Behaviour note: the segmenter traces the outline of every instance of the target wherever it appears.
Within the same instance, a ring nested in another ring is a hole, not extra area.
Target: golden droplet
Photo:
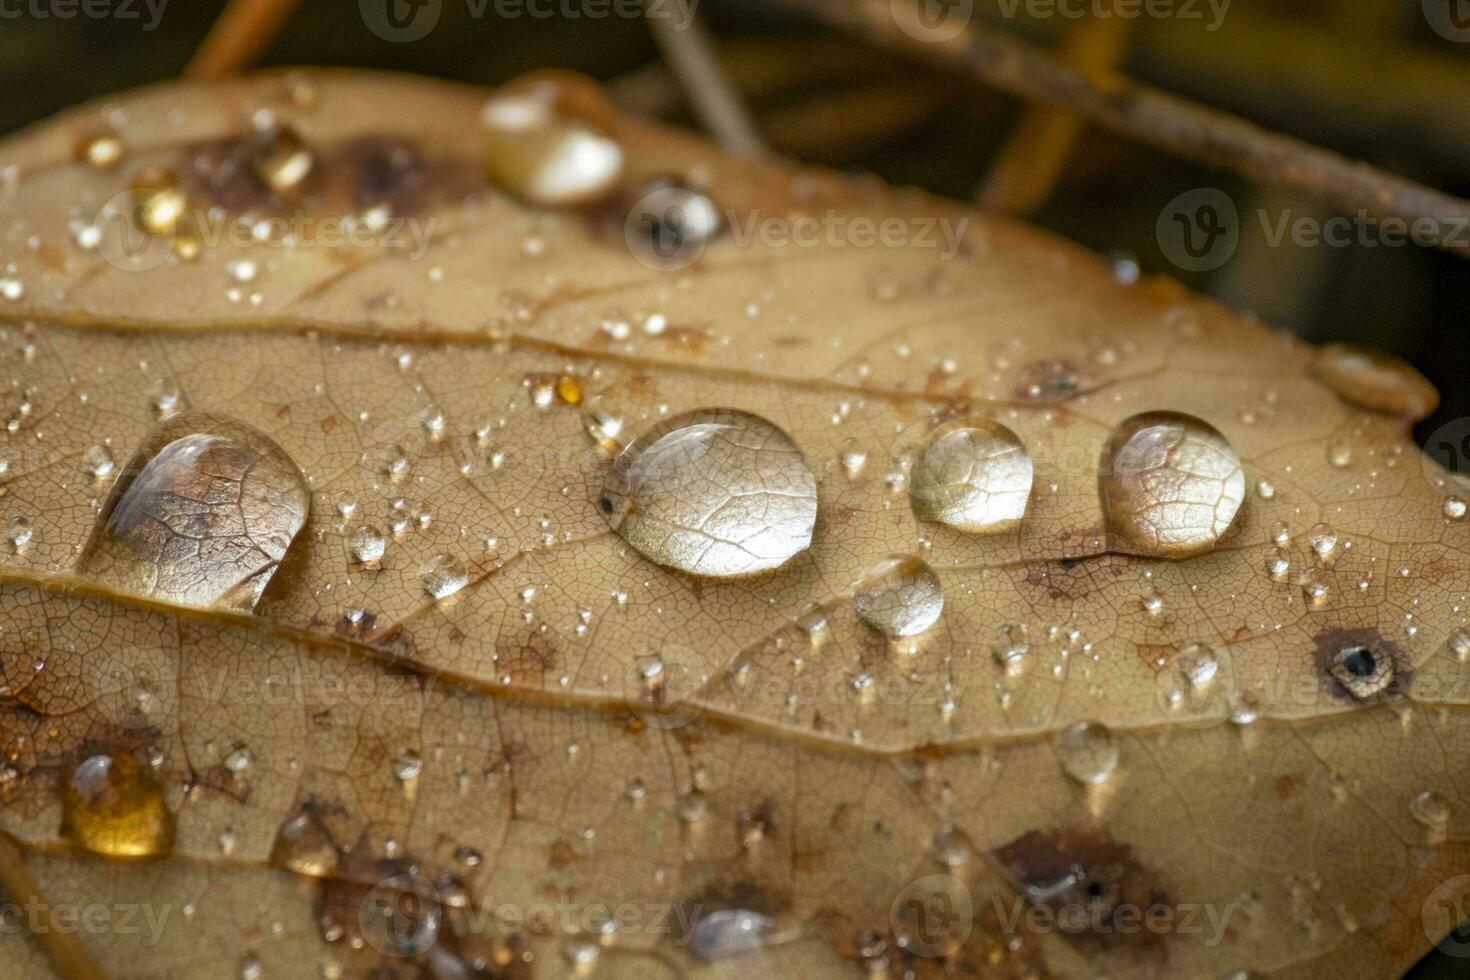
[[[75,158],[78,162],[98,170],[111,170],[119,164],[125,155],[125,147],[121,138],[110,126],[98,125],[83,132],[77,142],[75,149]]]
[[[314,877],[326,877],[335,872],[340,861],[340,852],[314,814],[304,810],[286,821],[279,829],[271,854],[271,861],[278,866],[297,873]]]
[[[86,758],[69,773],[63,788],[62,834],[86,850],[111,856],[134,857],[166,854],[171,848],[174,835],[174,818],[166,805],[163,791],[152,772],[130,755],[97,754]]]
[[[570,405],[580,405],[583,399],[583,392],[579,379],[573,375],[561,375],[555,383],[555,393],[563,403]]]
[[[187,199],[177,176],[174,172],[165,168],[155,166],[143,169],[132,181],[131,190],[135,221],[142,230],[158,235],[171,235],[178,226],[186,211]]]
[[[615,188],[624,168],[624,157],[620,144],[578,120],[566,117],[556,110],[556,87],[543,85],[523,90],[498,94],[488,101],[482,113],[485,162],[490,178],[509,193],[535,204],[554,206],[576,206],[602,199]]]
[[[278,194],[287,194],[299,188],[314,167],[314,157],[309,147],[293,128],[283,126],[262,133],[251,154],[252,169],[260,181]]]

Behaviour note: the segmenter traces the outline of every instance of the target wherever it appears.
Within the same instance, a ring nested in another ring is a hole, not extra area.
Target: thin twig
[[[1085,126],[1081,117],[1070,108],[1047,104],[1031,107],[1009,137],[976,195],[976,202],[990,210],[1016,215],[1030,214],[1046,200],[1060,178]],[[1059,60],[1095,78],[1115,68],[1125,52],[1131,21],[1117,16],[1093,16],[1077,24],[1065,34],[1058,48]]]
[[[206,80],[228,77],[252,65],[269,46],[292,16],[300,0],[231,0],[212,25],[208,34],[185,69],[184,77]]]
[[[1426,187],[1295,138],[1275,133],[1229,114],[1209,109],[1111,73],[1095,81],[1077,70],[1061,65],[1030,45],[1011,36],[971,23],[956,37],[944,43],[930,43],[902,31],[893,18],[891,0],[779,0],[787,6],[801,10],[834,27],[853,31],[876,43],[921,52],[932,58],[962,66],[978,77],[1013,94],[1071,107],[1108,129],[1173,152],[1231,170],[1271,184],[1298,189],[1350,212],[1363,211],[1379,219],[1396,218],[1415,230],[1413,238],[1464,256],[1470,256],[1465,230],[1470,224],[1470,202]]]
[[[739,96],[722,71],[708,31],[684,0],[671,0],[667,4],[646,7],[648,23],[665,57],[687,96],[696,117],[724,148],[745,156],[763,156],[765,148]]]

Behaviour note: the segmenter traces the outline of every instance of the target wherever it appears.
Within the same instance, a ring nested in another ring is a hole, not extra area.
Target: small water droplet
[[[853,602],[858,616],[871,627],[890,637],[912,637],[927,631],[939,620],[944,606],[944,595],[938,575],[923,560],[910,556],[894,556],[872,566],[856,586]]]
[[[1433,829],[1442,827],[1449,821],[1451,814],[1450,806],[1444,798],[1437,793],[1427,790],[1415,795],[1410,802],[1410,812],[1414,819],[1426,827]]]
[[[162,788],[148,768],[130,755],[95,754],[81,761],[64,781],[62,832],[85,850],[112,856],[126,857],[153,856],[167,853],[173,844],[174,817],[167,807]]]
[[[409,782],[417,778],[421,773],[424,767],[424,760],[418,752],[412,749],[406,749],[399,752],[393,759],[393,775],[401,782]]]
[[[1442,512],[1445,518],[1449,520],[1459,521],[1465,517],[1468,509],[1466,500],[1457,496],[1450,496],[1443,501]]]
[[[1019,438],[1007,427],[986,419],[955,419],[938,426],[926,439],[914,459],[909,479],[910,500],[917,517],[973,533],[991,533],[1016,525],[1025,514],[1033,479],[1033,464]]]
[[[74,155],[77,161],[99,171],[107,171],[117,166],[125,155],[126,150],[123,140],[111,126],[98,125],[89,128],[83,132],[76,143]]]
[[[305,479],[285,451],[264,434],[239,422],[200,414],[175,417],[151,435],[123,467],[78,563],[79,572],[128,592],[197,607],[221,606],[251,611],[306,520],[311,497]]]
[[[1238,456],[1223,435],[1200,419],[1174,412],[1148,412],[1128,418],[1113,431],[1101,459],[1099,484],[1110,536],[1128,551],[1152,557],[1181,558],[1212,550],[1231,525],[1245,496],[1244,476]]]
[[[1072,723],[1061,731],[1057,740],[1058,759],[1065,773],[1079,782],[1091,784],[1103,783],[1115,772],[1119,761],[1119,749],[1111,731],[1100,722],[1085,722]]]
[[[131,189],[134,219],[141,230],[157,235],[166,236],[174,233],[185,213],[187,206],[187,199],[177,176],[173,171],[161,167],[153,166],[144,169],[132,180]]]
[[[297,132],[288,125],[265,130],[261,133],[252,149],[250,160],[253,171],[261,182],[278,194],[288,194],[300,187],[311,171],[315,162],[312,152]]]
[[[450,555],[438,555],[433,558],[421,576],[421,582],[426,592],[436,600],[442,600],[454,594],[467,585],[469,580],[468,571],[462,562]]]
[[[272,850],[271,861],[278,866],[297,873],[313,877],[326,877],[335,873],[340,860],[340,852],[330,839],[320,822],[312,812],[303,811],[285,821],[279,829]]]
[[[648,560],[694,574],[721,577],[748,575],[775,569],[809,547],[817,510],[815,479],[798,448],[785,433],[762,417],[731,409],[705,409],[665,419],[631,442],[609,469],[597,505],[612,528]]]
[[[111,476],[115,469],[115,464],[110,451],[103,445],[93,445],[83,453],[83,465],[84,471],[95,479],[101,481]]]

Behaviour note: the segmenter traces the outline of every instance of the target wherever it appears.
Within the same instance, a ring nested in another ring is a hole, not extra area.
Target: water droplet
[[[123,857],[163,855],[171,848],[174,834],[174,817],[167,807],[162,788],[149,769],[131,756],[99,754],[84,758],[68,776],[63,787],[62,832],[82,848],[100,854]]]
[[[1202,688],[1213,682],[1219,671],[1219,659],[1212,647],[1202,643],[1191,643],[1180,652],[1178,663],[1183,675],[1193,687]]]
[[[114,168],[124,157],[126,148],[121,138],[114,129],[105,125],[98,125],[84,131],[76,143],[74,156],[77,161],[94,169],[104,171]]]
[[[490,178],[509,192],[532,203],[551,206],[572,206],[592,202],[612,191],[622,173],[624,160],[621,146],[583,122],[562,116],[555,108],[556,92],[554,86],[537,86],[527,90],[495,95],[485,104],[481,118],[484,137],[484,157]]]
[[[583,399],[582,387],[579,379],[573,375],[562,375],[556,380],[554,388],[558,398],[562,403],[575,406],[580,405]]]
[[[1058,759],[1065,773],[1079,782],[1097,784],[1107,780],[1116,769],[1119,761],[1119,750],[1112,732],[1103,724],[1096,722],[1076,722],[1064,728],[1057,738]]]
[[[1464,662],[1470,661],[1470,629],[1460,628],[1452,632],[1448,640],[1449,648],[1459,661]]]
[[[398,753],[393,760],[393,775],[402,782],[408,782],[417,778],[421,773],[424,767],[424,760],[418,752],[412,749],[405,749]]]
[[[1256,491],[1259,497],[1264,500],[1270,500],[1274,498],[1276,492],[1274,484],[1268,478],[1262,477],[1257,480],[1256,485]]]
[[[386,540],[376,527],[366,526],[356,529],[351,538],[349,544],[353,561],[357,564],[371,566],[379,562],[386,551]]]
[[[911,556],[895,556],[884,560],[871,567],[855,588],[854,607],[859,617],[870,626],[890,637],[911,637],[927,631],[938,621],[943,609],[944,597],[939,577],[924,561]]]
[[[134,219],[140,228],[153,234],[165,236],[170,235],[176,230],[186,210],[187,200],[178,178],[172,171],[157,166],[145,168],[132,180],[131,189]]]
[[[678,268],[688,265],[720,231],[723,223],[719,209],[710,197],[693,188],[667,178],[660,178],[643,188],[625,219],[625,233],[627,242],[641,258],[653,267]]]
[[[339,865],[340,853],[315,815],[305,810],[284,822],[278,831],[272,850],[271,861],[278,866],[297,873],[314,877],[332,876]]]
[[[926,439],[914,459],[910,475],[910,499],[916,516],[974,533],[1001,531],[1020,522],[1026,509],[1033,480],[1033,462],[1018,437],[1006,426],[984,419],[956,419],[938,426]]]
[[[1415,420],[1427,417],[1439,403],[1439,394],[1433,385],[1411,366],[1392,356],[1343,344],[1328,344],[1319,350],[1314,366],[1315,376],[1342,398],[1358,406]]]
[[[311,497],[304,478],[284,450],[261,432],[230,419],[188,414],[168,422],[149,437],[123,467],[78,564],[79,572],[125,591],[190,606],[220,606],[251,611],[306,520]]]
[[[469,580],[468,572],[463,563],[450,555],[438,555],[433,558],[421,576],[421,581],[426,592],[436,600],[442,600],[454,594],[467,585]]]
[[[1126,419],[1113,431],[1101,460],[1099,485],[1110,532],[1126,550],[1152,557],[1181,558],[1210,551],[1230,527],[1244,498],[1244,478],[1239,458],[1224,436],[1204,421],[1178,412],[1149,412]]]
[[[1333,527],[1325,523],[1318,523],[1308,531],[1306,540],[1309,546],[1316,555],[1321,558],[1326,558],[1332,555],[1337,548],[1339,541],[1337,533]]]
[[[719,909],[708,912],[697,919],[691,932],[689,949],[692,955],[703,961],[716,961],[757,952],[765,943],[775,924],[769,917],[744,909]]]
[[[1327,458],[1330,465],[1336,468],[1344,468],[1351,464],[1353,456],[1353,451],[1351,443],[1345,439],[1338,437],[1333,437],[1327,441]]]
[[[1451,496],[1444,500],[1442,506],[1442,513],[1446,519],[1458,521],[1464,518],[1470,508],[1465,499],[1457,496]]]
[[[262,132],[252,149],[250,161],[253,171],[261,182],[278,194],[288,194],[300,186],[313,168],[314,158],[310,149],[295,130],[287,125]]]
[[[1423,825],[1432,829],[1441,827],[1449,821],[1451,814],[1450,806],[1444,798],[1435,792],[1426,790],[1415,795],[1410,802],[1410,812],[1414,819]]]
[[[932,842],[936,858],[947,867],[959,867],[967,863],[974,854],[973,844],[964,832],[950,824],[943,824],[935,831]]]
[[[30,522],[25,517],[15,516],[8,521],[6,531],[6,540],[12,552],[19,554],[25,552],[32,543],[34,536],[34,531]]]
[[[809,547],[817,510],[815,479],[798,448],[784,432],[762,417],[731,409],[704,409],[665,419],[631,442],[609,469],[597,504],[611,526],[647,559],[694,574],[721,577],[747,575],[775,569]]]
[[[104,480],[113,474],[115,468],[114,461],[110,452],[104,445],[93,445],[83,453],[83,468],[86,473],[98,480]]]

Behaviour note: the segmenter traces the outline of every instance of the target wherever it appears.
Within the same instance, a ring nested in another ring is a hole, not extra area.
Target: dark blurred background
[[[976,18],[1045,46],[1109,47],[1114,66],[1128,76],[1360,159],[1460,197],[1470,196],[1470,0],[1175,0],[1172,16],[1142,16],[1089,35],[1086,21],[1032,0],[974,0]],[[1344,340],[1393,352],[1412,362],[1439,386],[1443,405],[1418,431],[1421,441],[1443,423],[1470,415],[1470,260],[1418,246],[1273,244],[1258,218],[1325,221],[1335,212],[1302,194],[1268,188],[1087,127],[1044,196],[1019,209],[1028,219],[1151,273],[1168,274],[1312,341]],[[694,9],[713,34],[723,67],[772,151],[808,162],[865,172],[960,199],[975,199],[1026,114],[1028,107],[924,56],[877,49],[827,30],[772,0],[695,0]],[[489,85],[538,67],[570,67],[605,81],[625,108],[693,127],[692,116],[645,20],[615,13],[597,18],[591,0],[341,0],[300,4],[255,61],[263,65],[334,65],[391,69]],[[107,16],[86,16],[75,0],[6,0],[0,4],[0,131],[7,132],[78,102],[182,74],[225,5],[224,0],[94,0]],[[1202,186],[1223,189],[1240,209],[1240,243],[1231,258],[1214,271],[1187,272],[1173,264],[1154,232],[1162,210],[1178,195]],[[368,26],[374,9],[392,3],[405,18],[423,4],[439,4],[437,25],[416,41],[387,40]],[[1432,957],[1410,974],[1415,979],[1470,976],[1470,961]],[[1113,0],[1072,0],[1070,10],[1105,10]]]

